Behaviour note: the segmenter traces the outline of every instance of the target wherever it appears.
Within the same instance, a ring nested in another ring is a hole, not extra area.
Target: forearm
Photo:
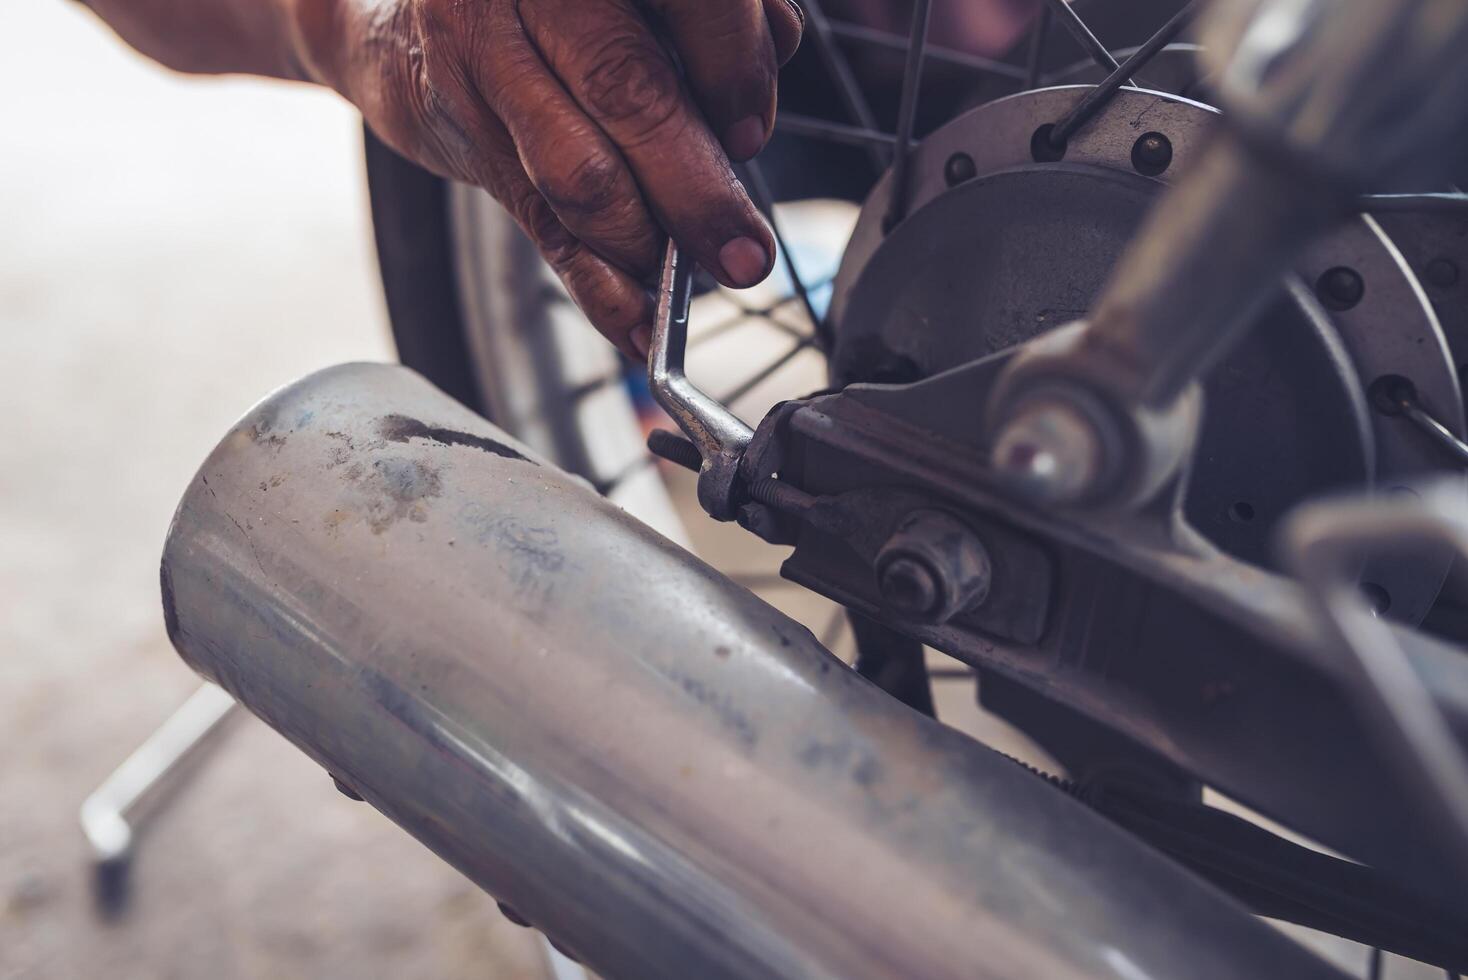
[[[321,67],[313,63],[302,35],[313,31],[331,16],[332,0],[82,0],[131,45],[168,67],[184,72],[209,74],[244,73],[298,80],[323,81]]]

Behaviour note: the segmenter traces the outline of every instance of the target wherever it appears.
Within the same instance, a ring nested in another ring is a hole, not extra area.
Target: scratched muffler
[[[415,837],[607,977],[1198,977],[1335,975],[1269,929],[1053,788],[961,735],[903,707],[851,673],[803,628],[626,515],[401,367],[350,364],[317,373],[268,397],[227,434],[188,488],[168,536],[161,576],[170,634],[181,655]]]

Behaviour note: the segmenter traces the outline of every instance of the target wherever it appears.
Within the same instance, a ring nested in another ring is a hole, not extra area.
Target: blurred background
[[[156,563],[172,509],[205,454],[249,405],[274,388],[329,363],[393,358],[372,243],[358,115],[330,93],[280,83],[176,76],[135,54],[79,5],[56,0],[20,0],[0,7],[0,35],[13,41],[0,65],[6,123],[0,133],[0,416],[11,421],[0,449],[0,977],[544,977],[552,974],[538,936],[505,920],[490,899],[371,809],[341,796],[321,769],[255,720],[236,716],[139,838],[127,904],[105,917],[93,900],[91,856],[76,819],[84,799],[199,686],[168,646],[160,613]],[[691,477],[665,472],[695,547],[755,576],[773,574],[780,557],[741,531],[704,520],[693,501]],[[939,715],[1007,752],[1032,755],[1011,730],[976,710],[971,682],[938,684]],[[783,349],[789,337],[767,326],[707,343],[703,353],[736,378]],[[811,350],[744,394],[737,408],[755,420],[782,394],[823,385],[823,365]],[[812,626],[839,654],[850,655],[850,638],[829,602],[781,587],[765,597]],[[1313,942],[1348,969],[1365,969],[1364,948],[1315,938]],[[825,228],[849,229],[853,211],[826,203]],[[1387,965],[1389,978],[1435,975],[1398,960]],[[700,321],[720,322],[715,295],[704,300]]]
[[[545,975],[535,936],[503,919],[488,898],[369,808],[346,800],[313,763],[254,720],[240,717],[141,839],[130,904],[116,921],[99,920],[91,903],[87,850],[75,816],[84,797],[199,685],[167,643],[159,608],[156,564],[171,511],[204,454],[246,408],[271,389],[326,363],[392,356],[368,228],[359,119],[335,96],[296,85],[174,76],[130,51],[80,5],[53,0],[0,3],[0,93],[0,413],[8,436],[0,445],[0,977],[512,977]]]

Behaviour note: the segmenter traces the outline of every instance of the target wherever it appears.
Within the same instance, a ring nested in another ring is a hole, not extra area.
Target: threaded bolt
[[[655,429],[648,436],[647,447],[653,455],[696,473],[701,470],[703,463],[702,454],[692,442],[678,434],[663,429]]]
[[[748,488],[749,497],[756,502],[787,513],[798,514],[808,510],[815,502],[815,497],[785,482],[770,477],[752,482]]]

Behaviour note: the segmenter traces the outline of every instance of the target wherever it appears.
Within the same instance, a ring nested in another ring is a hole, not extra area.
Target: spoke
[[[1196,11],[1198,0],[1191,0],[1104,80],[1088,92],[1084,98],[1062,119],[1054,125],[1050,135],[1051,144],[1060,148],[1073,135],[1107,105],[1127,80],[1135,75],[1175,38],[1189,23]]]
[[[1468,194],[1453,192],[1435,193],[1395,194],[1370,194],[1360,197],[1361,210],[1373,213],[1411,212],[1468,212]]]
[[[1025,70],[1009,63],[945,47],[929,44],[926,50],[927,57],[936,62],[988,73],[1016,80],[1023,80],[1026,76]],[[831,33],[841,39],[895,51],[907,52],[910,39],[903,35],[865,26],[839,21],[833,21],[828,25]]]
[[[803,0],[802,5],[806,13],[807,34],[832,81],[852,122],[862,129],[876,133],[879,129],[875,117],[842,51],[818,0]],[[868,145],[867,152],[875,171],[879,173],[886,169],[889,153],[884,147]]]
[[[761,308],[740,307],[736,302],[737,312],[711,326],[700,329],[697,335],[689,338],[686,346],[689,351],[734,329],[751,323],[760,322],[779,330],[796,339],[807,339],[809,335],[775,317],[776,313],[800,299],[796,295],[784,297],[772,304]],[[834,277],[824,277],[807,287],[816,290],[826,288],[832,284]]]
[[[754,316],[750,313],[742,309],[737,313],[711,326],[703,329],[695,336],[688,339],[686,346],[686,350],[690,351],[702,344],[715,339],[748,322]]]
[[[1383,962],[1383,953],[1381,948],[1377,947],[1373,947],[1370,952],[1368,962],[1368,980],[1381,980],[1382,976]]]
[[[788,364],[803,351],[814,346],[814,338],[802,338],[782,355],[717,399],[725,405],[732,405]]]
[[[1468,468],[1468,445],[1449,428],[1427,411],[1420,402],[1415,386],[1406,378],[1387,376],[1376,381],[1369,388],[1368,395],[1375,407],[1386,414],[1404,418],[1431,440],[1449,457],[1460,466]]]
[[[1435,443],[1441,451],[1460,466],[1468,467],[1468,445],[1454,434],[1450,429],[1421,407],[1414,395],[1401,399],[1399,406],[1400,412],[1421,432]]]
[[[766,213],[779,247],[784,265],[794,288],[810,320],[814,337],[819,339],[824,349],[829,349],[829,337],[824,319],[817,313],[809,292],[796,266],[793,253],[783,233],[775,212],[775,202],[762,170],[756,161],[751,161],[745,168],[755,195],[756,204]]]
[[[1115,72],[1120,66],[1110,52],[1089,29],[1067,0],[1047,0],[1049,8],[1094,61],[1109,72]],[[1136,87],[1129,81],[1125,81],[1126,86]]]
[[[798,297],[786,297],[777,304],[764,310],[748,310],[740,308],[739,312],[712,326],[701,330],[697,336],[690,338],[687,344],[687,350],[691,351],[699,345],[718,338],[736,328],[755,322],[763,322],[784,332],[797,339],[804,339],[807,335],[770,315],[783,307],[794,302]]]
[[[1044,68],[1044,56],[1053,15],[1050,7],[1044,6],[1040,11],[1031,30],[1025,78],[1025,89],[1030,90],[1039,87]]]
[[[900,101],[896,145],[889,189],[890,199],[884,222],[884,230],[892,229],[905,218],[908,198],[908,177],[911,143],[914,129],[924,56],[931,12],[931,0],[915,0],[911,31]]]
[[[776,116],[775,130],[793,135],[824,140],[845,145],[879,147],[885,153],[890,151],[896,141],[896,137],[888,133],[786,112],[781,112]]]

